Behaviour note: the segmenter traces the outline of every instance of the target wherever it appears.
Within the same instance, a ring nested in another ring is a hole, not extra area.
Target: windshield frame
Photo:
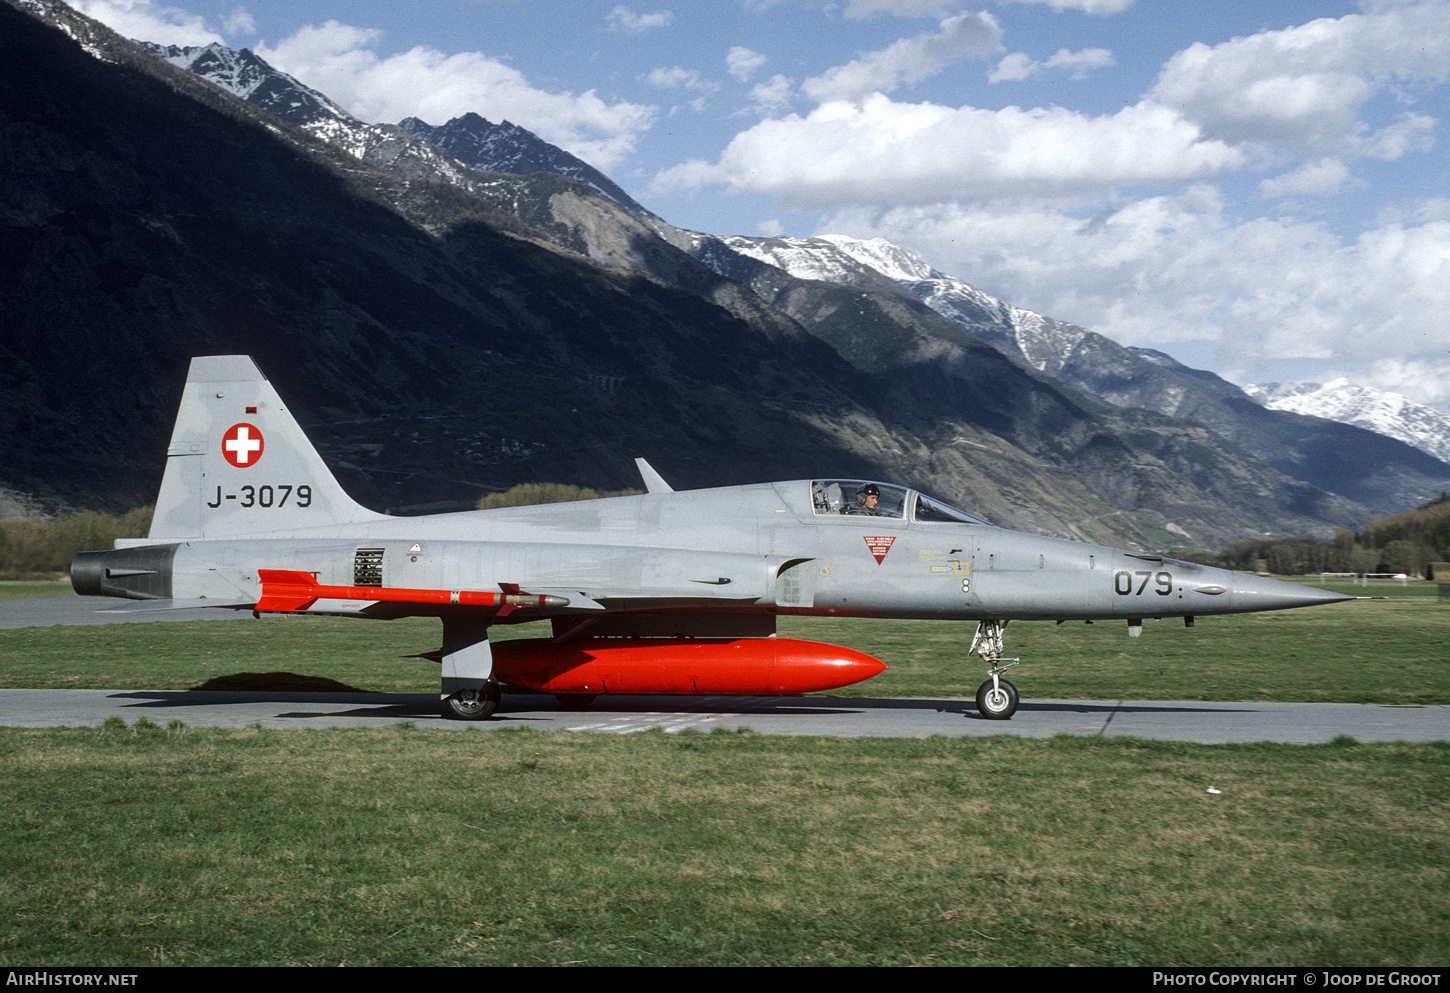
[[[817,520],[855,519],[931,524],[965,524],[994,527],[990,522],[921,491],[900,484],[861,479],[817,478],[808,483],[811,510]],[[875,488],[879,494],[876,507],[869,507],[863,502],[868,488]]]
[[[912,491],[916,499],[912,503],[911,522],[925,524],[966,524],[993,527],[989,522],[943,501],[920,491]],[[931,510],[925,517],[922,511],[924,505]]]

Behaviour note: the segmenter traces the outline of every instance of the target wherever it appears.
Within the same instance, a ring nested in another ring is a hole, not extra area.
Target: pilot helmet
[[[857,503],[864,505],[868,497],[873,496],[880,497],[880,489],[875,483],[868,483],[858,489],[857,496]]]

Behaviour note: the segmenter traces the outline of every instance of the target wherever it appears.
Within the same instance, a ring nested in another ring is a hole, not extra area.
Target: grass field
[[[0,581],[0,599],[9,599],[42,596],[51,596],[74,595],[74,591],[69,581],[36,580],[38,581]]]
[[[282,731],[129,726],[115,717],[104,728],[0,731],[0,965],[998,964],[1015,965],[1441,965],[1450,960],[1450,744],[1206,745],[1089,738],[835,739],[716,733],[611,735],[395,728]],[[1008,649],[1027,660],[1011,674],[1026,696],[1450,702],[1450,605],[1401,597],[1269,614],[1146,624],[1138,640],[1117,624],[1012,624]],[[437,664],[400,657],[438,647],[437,621],[370,623],[324,617],[0,630],[0,681],[6,685],[171,688],[270,680],[241,674],[279,672],[371,690],[436,693]],[[963,665],[969,624],[786,618],[782,634],[849,645],[887,660],[889,671],[841,694],[967,696],[983,678],[980,662]]]
[[[1197,746],[1118,739],[793,739],[744,733],[617,736],[519,731],[446,733],[406,728],[310,731],[126,728],[118,720],[105,729],[0,730],[0,829],[0,962],[7,965],[280,964],[416,965],[585,964],[1429,965],[1450,962],[1450,745]]]

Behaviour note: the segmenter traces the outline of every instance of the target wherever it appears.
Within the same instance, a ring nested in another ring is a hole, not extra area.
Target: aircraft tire
[[[498,684],[490,682],[483,689],[476,691],[463,690],[453,694],[442,701],[442,715],[446,718],[456,720],[483,720],[493,716],[501,700],[501,691]]]
[[[598,694],[578,693],[563,693],[554,695],[556,699],[566,710],[582,710],[590,706],[596,698]]]
[[[1015,714],[1019,704],[1019,695],[1015,685],[1004,679],[999,680],[1000,687],[995,689],[990,678],[980,686],[976,694],[976,706],[982,718],[993,720],[1009,720]]]

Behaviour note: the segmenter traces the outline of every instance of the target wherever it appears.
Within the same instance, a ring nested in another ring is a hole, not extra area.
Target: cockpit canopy
[[[911,520],[920,523],[964,523],[984,525],[988,522],[926,495],[899,485],[862,480],[816,480],[811,483],[812,506],[817,516],[861,516],[903,520],[910,512]]]

